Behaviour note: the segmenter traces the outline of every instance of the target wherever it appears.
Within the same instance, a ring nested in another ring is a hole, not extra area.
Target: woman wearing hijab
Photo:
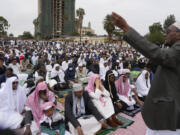
[[[71,62],[68,66],[68,68],[65,73],[65,80],[68,81],[75,81],[75,73],[76,71],[72,63]]]
[[[60,69],[60,65],[59,64],[55,64],[52,71],[50,75],[51,77],[51,79],[53,79],[57,81],[57,85],[55,86],[56,88],[56,90],[65,89],[69,88],[69,86],[67,82],[65,80],[65,76],[64,72]]]
[[[19,85],[19,80],[16,78],[18,77],[12,77],[8,79],[7,80],[2,90],[1,88],[0,95],[0,124],[1,128],[6,128],[15,129],[20,128],[24,125],[23,122],[23,118],[22,114],[24,111],[24,109],[26,101],[26,94],[24,89]]]
[[[142,71],[142,72],[137,79],[136,83],[136,87],[138,95],[139,98],[144,101],[149,92],[150,86],[151,88],[150,79],[150,73],[146,70]]]
[[[55,98],[53,93],[50,91],[49,90],[46,83],[44,82],[40,82],[37,86],[35,90],[28,98],[26,104],[26,114],[25,118],[26,117],[25,121],[26,125],[26,132],[24,133],[28,134],[32,132],[34,134],[39,133],[37,132],[41,132],[39,130],[40,126],[40,123],[39,123],[43,113],[41,109],[42,104],[45,102],[52,101],[50,102],[55,102]],[[32,115],[34,120],[32,123],[33,124],[31,124],[32,119]],[[30,123],[31,125],[31,130],[32,129],[33,129],[31,132],[30,128]]]
[[[108,70],[110,71],[107,71],[105,79],[104,85],[106,89],[107,90],[109,91],[111,99],[112,99],[115,112],[117,114],[123,110],[124,110],[128,107],[127,106],[124,102],[120,100],[117,94],[117,92],[115,84],[115,76],[113,72],[114,71]]]
[[[101,83],[100,76],[97,74],[93,74],[90,78],[88,82],[88,86],[85,89],[89,94],[92,100],[92,101],[98,110],[103,116],[107,121],[110,126],[114,128],[115,128],[119,125],[122,125],[122,123],[117,120],[114,110],[114,109],[111,98],[110,99],[110,94],[104,87]]]
[[[51,79],[55,79],[57,82],[61,83],[65,83],[64,76],[65,78],[65,76],[64,72],[60,69],[60,65],[59,64],[55,64],[50,75],[51,77]]]

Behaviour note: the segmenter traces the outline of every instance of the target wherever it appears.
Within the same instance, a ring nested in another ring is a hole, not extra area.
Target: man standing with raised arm
[[[120,28],[126,33],[124,38],[130,45],[136,49],[145,56],[149,58],[153,61],[158,64],[158,67],[150,90],[143,107],[142,111],[142,115],[145,122],[148,127],[146,135],[180,135],[180,23],[177,22],[170,26],[166,35],[166,39],[165,44],[171,46],[171,48],[165,49],[158,46],[148,41],[127,24],[124,18],[119,15],[115,13],[112,13],[113,19],[116,26]]]

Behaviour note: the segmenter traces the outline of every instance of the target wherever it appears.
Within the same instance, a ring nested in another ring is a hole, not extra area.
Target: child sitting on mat
[[[40,122],[41,134],[42,135],[70,135],[70,133],[69,132],[65,130],[65,125],[64,116],[56,109],[55,105],[51,102],[47,102],[43,104],[42,109],[44,114],[43,115]]]

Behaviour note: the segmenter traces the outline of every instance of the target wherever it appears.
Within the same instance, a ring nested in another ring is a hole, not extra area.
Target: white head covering
[[[118,63],[121,61],[117,60],[115,61]]]
[[[130,71],[129,69],[123,69],[122,74],[126,74],[131,72]]]
[[[60,65],[59,64],[55,64],[52,70],[51,74],[51,78],[53,78],[57,76],[59,72],[59,71],[56,70],[56,67],[60,67]]]
[[[36,84],[39,80],[43,80],[45,79],[41,76],[39,76],[35,78],[35,80]]]
[[[44,109],[45,111],[53,107],[49,105],[50,106],[45,107]]]
[[[22,111],[24,108],[25,103],[27,98],[26,95],[25,90],[23,90],[21,86],[20,87],[19,83],[16,91],[16,106],[14,102],[13,91],[14,93],[13,88],[13,82],[17,81],[19,82],[17,78],[18,77],[12,77],[7,79],[5,85],[1,91],[0,92],[0,111],[4,111],[9,112],[15,111],[15,108],[17,108],[17,112],[22,113]]]
[[[145,74],[149,71],[145,70],[139,75],[139,77],[137,79],[136,84],[136,88],[139,95],[140,96],[147,96],[150,88],[151,87],[150,80],[150,76],[149,74],[147,81],[145,78]]]
[[[78,66],[81,67],[84,65],[81,63],[80,62]]]
[[[106,60],[105,59],[104,64],[109,62],[107,61],[109,60]]]
[[[79,83],[75,83],[73,86],[73,91],[76,92],[84,90],[83,89],[83,88],[82,84]]]
[[[179,30],[180,28],[180,22],[176,22],[172,25],[178,28]]]
[[[50,81],[49,80],[49,84],[51,88],[55,86],[57,83],[58,82],[54,79]]]
[[[138,58],[141,59],[145,57],[142,55]]]

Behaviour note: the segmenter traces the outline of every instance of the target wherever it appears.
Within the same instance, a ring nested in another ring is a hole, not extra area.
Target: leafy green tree
[[[103,24],[104,22],[104,28],[108,34],[108,38],[110,42],[112,39],[113,33],[115,29],[115,27],[112,17],[112,15],[107,15],[105,18]]]
[[[174,23],[176,22],[175,16],[173,15],[169,15],[164,22],[163,27],[165,32],[167,32],[168,27]]]
[[[96,35],[90,32],[87,32],[86,35],[92,37],[90,36],[94,36]]]
[[[4,17],[0,16],[0,36],[3,35],[7,35],[7,31],[10,26],[8,22]]]
[[[10,32],[9,37],[13,37],[15,36],[11,33]]]
[[[148,34],[145,36],[149,41],[158,45],[162,45],[164,42],[165,41],[164,36],[162,32],[157,31],[157,32],[152,33]]]
[[[75,31],[75,32],[72,33],[72,36],[80,36],[80,34],[79,33]]]
[[[159,22],[157,23],[152,24],[154,25],[149,26],[149,32],[145,37],[151,42],[156,44],[161,45],[163,44],[165,39],[164,38],[163,30],[162,26]]]
[[[159,23],[161,22],[157,22],[157,23],[152,24],[154,25],[149,26],[149,30],[151,34],[152,33],[159,31],[163,32],[163,29],[161,24]]]
[[[122,45],[124,33],[121,29],[115,29],[113,33],[114,37],[115,35],[121,43]]]
[[[23,39],[33,39],[33,35],[29,32],[28,31],[24,31],[22,36],[21,34],[19,37]]]

